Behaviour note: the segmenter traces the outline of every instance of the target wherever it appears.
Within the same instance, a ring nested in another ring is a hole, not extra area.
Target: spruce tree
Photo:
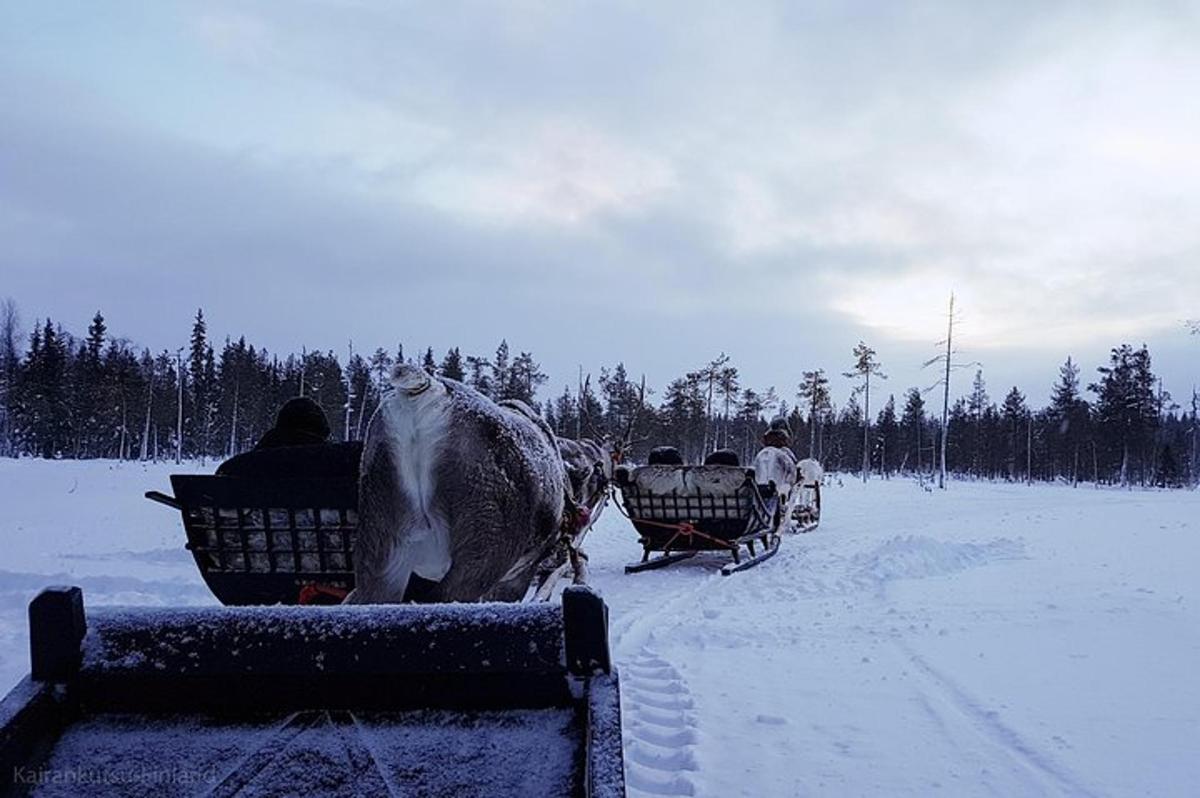
[[[821,460],[822,454],[818,446],[818,433],[823,423],[823,419],[830,409],[830,395],[828,387],[829,383],[822,368],[816,370],[803,372],[803,379],[799,386],[798,397],[803,401],[808,412],[809,434],[809,447],[807,456]]]
[[[1026,405],[1024,396],[1015,385],[1006,396],[1001,411],[1007,439],[1007,477],[1011,482],[1016,480],[1017,463],[1024,449],[1024,444],[1026,440],[1026,426],[1029,420],[1029,412]]]
[[[870,397],[871,377],[875,375],[879,379],[887,379],[887,375],[881,371],[878,363],[875,359],[876,352],[861,341],[853,350],[855,361],[851,371],[844,372],[844,376],[850,378],[862,378],[862,384],[855,389],[856,393],[861,392],[864,396],[863,416],[862,478],[865,483],[869,477],[870,461],[870,446],[869,442],[870,424]]]
[[[907,462],[911,459],[915,473],[923,475],[922,460],[922,447],[924,443],[925,409],[925,402],[921,391],[915,387],[909,389],[905,396],[906,399],[900,422],[900,436],[904,450],[902,462]]]
[[[462,356],[458,348],[454,347],[448,351],[442,361],[439,371],[441,376],[458,381],[463,381],[465,377]]]
[[[511,388],[510,377],[510,356],[509,347],[506,340],[502,340],[497,348],[494,358],[491,364],[491,384],[494,396],[498,400],[508,398],[508,393]]]
[[[877,419],[875,441],[879,451],[878,456],[881,474],[887,477],[896,469],[896,462],[900,454],[899,431],[899,426],[896,415],[894,395],[889,395],[888,399],[880,413]]]

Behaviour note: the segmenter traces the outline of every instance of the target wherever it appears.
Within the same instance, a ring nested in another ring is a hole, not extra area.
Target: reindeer
[[[773,420],[763,439],[764,446],[755,456],[753,466],[757,482],[761,484],[774,483],[781,510],[780,519],[791,519],[795,492],[793,489],[798,480],[798,466],[795,456],[788,446],[790,436],[785,421],[781,418]]]
[[[539,562],[558,540],[563,523],[567,479],[552,431],[532,409],[517,400],[497,403],[458,381],[431,375],[414,365],[400,364],[393,374],[394,393],[383,401],[368,425],[360,471],[358,534],[354,553],[356,586],[347,603],[370,603],[517,600],[522,597]]]

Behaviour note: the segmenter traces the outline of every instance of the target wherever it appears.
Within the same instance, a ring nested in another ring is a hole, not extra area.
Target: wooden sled
[[[819,483],[804,486],[798,485],[793,489],[800,492],[798,499],[793,505],[791,517],[797,532],[806,533],[814,530],[819,526],[821,511],[821,488]],[[805,494],[811,490],[811,497]]]
[[[753,469],[734,466],[678,466],[652,465],[633,469],[619,468],[614,478],[622,497],[623,510],[637,530],[643,549],[642,560],[625,566],[625,573],[634,573],[663,567],[692,557],[701,552],[716,551],[729,553],[733,561],[720,569],[723,576],[754,567],[775,555],[779,547],[779,500],[772,487],[756,485]]]

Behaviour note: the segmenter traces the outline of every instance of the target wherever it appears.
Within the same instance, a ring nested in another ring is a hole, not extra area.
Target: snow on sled
[[[181,511],[187,545],[206,584],[218,600],[227,605],[336,604],[355,586],[353,555],[358,521],[358,488],[357,479],[315,478],[279,478],[189,475],[170,476],[174,497],[153,490],[144,494],[147,498]],[[551,595],[555,582],[570,570],[563,568],[539,574],[526,597],[544,601]],[[595,496],[595,503],[588,511],[590,520],[578,540],[601,514],[608,492]]]
[[[778,497],[771,485],[756,485],[754,470],[738,466],[710,465],[704,466],[648,465],[632,469],[617,468],[615,481],[621,493],[624,509],[639,534],[644,553],[641,561],[627,565],[624,571],[631,573],[657,568],[692,557],[703,551],[728,552],[734,561],[722,567],[721,572],[726,575],[758,565],[775,554],[780,544],[779,528],[781,515]]]
[[[624,793],[618,677],[610,662],[605,603],[585,587],[566,589],[561,604],[398,605],[311,607],[85,609],[79,588],[47,588],[30,605],[31,672],[0,703],[0,794],[117,796],[406,795],[551,795],[620,798]]]

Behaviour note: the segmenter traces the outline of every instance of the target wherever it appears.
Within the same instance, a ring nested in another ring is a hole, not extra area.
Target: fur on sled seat
[[[711,496],[732,496],[745,482],[748,471],[751,475],[753,470],[742,467],[718,465],[700,466],[682,466],[648,465],[624,472],[625,479],[641,491],[659,495],[677,494]]]

